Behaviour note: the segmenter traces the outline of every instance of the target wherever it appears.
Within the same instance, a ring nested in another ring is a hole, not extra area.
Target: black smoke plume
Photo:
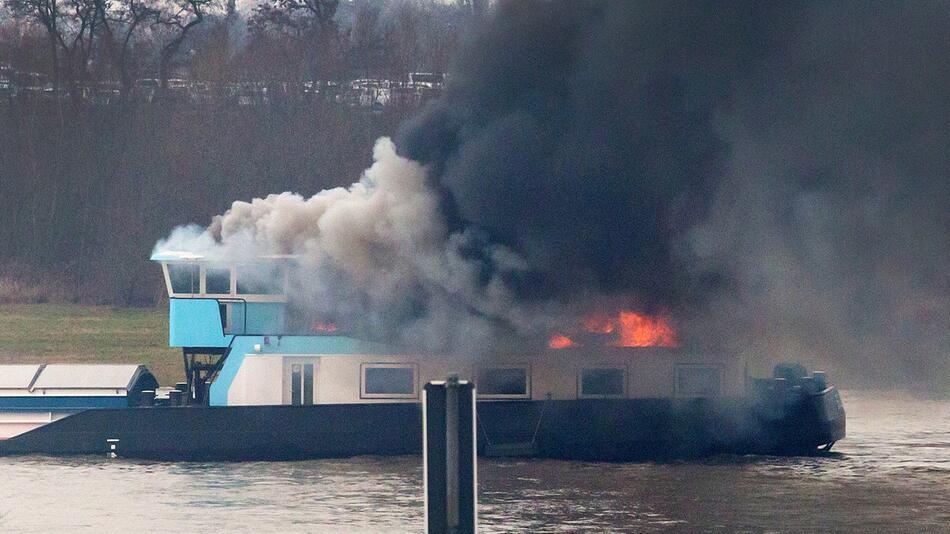
[[[692,340],[858,372],[884,384],[894,378],[950,386],[948,279],[950,263],[950,8],[944,3],[586,2],[518,1],[504,2],[462,51],[447,95],[401,131],[399,146],[404,154],[430,165],[449,221],[521,253],[532,270],[511,281],[521,299],[556,299],[566,304],[611,296],[636,307],[674,309]]]
[[[580,295],[622,295],[640,307],[671,306],[703,297],[711,283],[722,282],[715,273],[690,273],[677,249],[687,231],[706,216],[728,157],[729,145],[718,130],[717,114],[731,107],[736,86],[774,50],[796,16],[757,4],[594,2],[505,2],[461,54],[447,95],[402,130],[399,145],[405,155],[433,166],[435,183],[444,193],[445,211],[457,227],[477,228],[489,241],[502,243],[522,253],[533,269],[517,287],[528,298],[568,298]]]

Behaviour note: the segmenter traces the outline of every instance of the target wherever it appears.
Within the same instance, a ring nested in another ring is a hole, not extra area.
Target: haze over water
[[[800,458],[722,456],[699,462],[613,464],[538,460],[479,460],[481,532],[709,532],[946,532],[950,523],[950,400],[923,400],[897,393],[843,392],[848,418],[848,438],[836,445],[832,456]],[[155,463],[93,457],[65,458],[31,457],[0,458],[0,532],[199,532],[422,532],[422,473],[420,456],[265,463]]]

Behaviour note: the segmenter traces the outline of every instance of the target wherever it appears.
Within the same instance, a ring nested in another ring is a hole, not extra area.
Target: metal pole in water
[[[446,381],[436,381],[426,384],[423,394],[424,469],[426,532],[432,534],[472,534],[476,533],[477,513],[477,486],[475,412],[475,386],[467,381],[460,381],[457,376],[451,374]]]

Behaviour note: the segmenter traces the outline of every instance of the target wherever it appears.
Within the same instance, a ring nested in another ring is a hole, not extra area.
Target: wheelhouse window
[[[240,296],[241,299],[260,297],[262,301],[282,301],[285,297],[285,289],[287,278],[287,270],[285,265],[272,262],[232,265],[183,262],[163,262],[169,296],[189,296],[206,295],[215,298]]]
[[[208,267],[205,271],[205,294],[230,294],[231,290],[231,272],[229,268],[223,267]]]
[[[579,377],[579,397],[584,398],[601,398],[624,397],[626,388],[626,370],[623,368],[586,368],[580,370]]]
[[[677,397],[697,398],[702,397],[718,397],[721,393],[722,372],[720,367],[715,365],[680,365],[675,367],[675,393]]]
[[[283,293],[284,281],[285,276],[283,270],[274,265],[258,263],[250,265],[239,265],[235,268],[236,280],[236,293],[246,295],[279,295]]]
[[[194,294],[198,293],[200,289],[199,268],[198,264],[192,263],[170,263],[167,265],[171,289],[174,294]]]
[[[416,377],[417,373],[415,364],[377,363],[361,364],[361,398],[418,398],[417,381]]]
[[[516,366],[478,369],[476,376],[476,385],[479,396],[494,398],[528,398],[530,394],[530,373],[528,367]]]

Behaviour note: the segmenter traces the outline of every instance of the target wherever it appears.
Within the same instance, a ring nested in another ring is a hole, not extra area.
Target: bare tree
[[[158,21],[161,11],[151,0],[117,0],[114,4],[108,0],[95,0],[99,8],[99,13],[104,35],[103,39],[108,50],[110,62],[118,72],[122,88],[123,96],[127,98],[132,90],[133,80],[130,65],[131,61],[130,52],[134,36],[140,29]]]
[[[406,2],[396,6],[395,11],[391,19],[391,27],[389,32],[391,44],[390,65],[392,73],[400,76],[417,69],[422,55],[420,40],[423,20],[434,15],[424,7],[414,3]]]
[[[170,37],[161,50],[159,72],[162,92],[167,94],[169,76],[172,63],[192,29],[203,23],[208,16],[223,11],[224,5],[221,0],[172,0],[169,6],[160,13],[154,25],[164,29],[170,33]]]
[[[74,99],[81,98],[76,85],[78,79],[86,79],[87,63],[93,48],[93,42],[97,33],[97,0],[6,0],[6,5],[15,17],[38,24],[47,31],[51,62],[51,73],[54,91],[59,91],[63,75],[69,90]]]
[[[366,3],[362,3],[357,6],[355,16],[352,24],[348,31],[348,49],[349,65],[351,72],[360,77],[369,77],[371,73],[384,71],[390,49],[390,36],[385,33],[381,23],[381,11],[380,6]]]
[[[217,17],[202,29],[201,35],[195,34],[192,48],[195,52],[191,59],[191,72],[194,79],[219,84],[224,84],[231,80],[234,66],[233,57],[236,51],[232,33],[239,22],[240,16],[236,12],[229,8],[225,17]]]
[[[288,39],[300,49],[310,78],[331,77],[338,68],[339,58],[339,30],[335,17],[340,0],[265,0],[257,6],[248,21],[249,28],[259,38],[287,42]]]
[[[250,24],[258,26],[272,26],[293,31],[299,35],[312,34],[324,34],[335,30],[336,26],[334,19],[340,0],[268,0],[260,3],[255,9]]]

